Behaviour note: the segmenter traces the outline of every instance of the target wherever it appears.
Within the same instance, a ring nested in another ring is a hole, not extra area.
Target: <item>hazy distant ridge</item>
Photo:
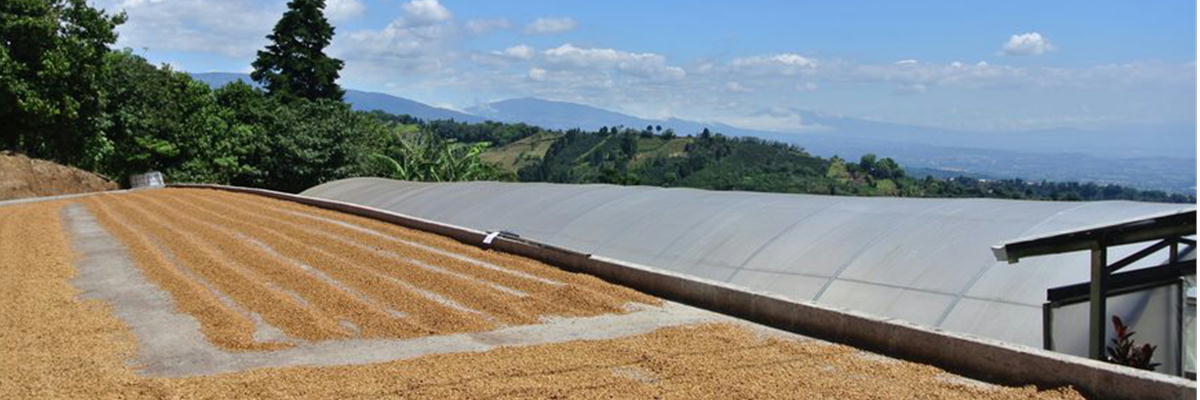
[[[386,94],[347,89],[344,100],[352,105],[354,109],[367,111],[379,110],[394,114],[406,114],[427,120],[452,119],[465,122],[483,122],[484,118],[448,109],[430,106],[416,101]],[[213,87],[219,87],[240,80],[258,87],[250,78],[248,74],[213,72],[215,73],[193,73],[193,77]]]
[[[1106,131],[1085,131],[1070,129],[1009,132],[965,132],[823,115],[810,112],[800,112],[806,124],[829,128],[818,133],[784,133],[740,128],[720,123],[690,121],[674,118],[663,120],[642,118],[580,104],[525,97],[498,101],[468,108],[467,113],[431,106],[415,101],[382,93],[347,90],[345,100],[358,110],[379,110],[394,114],[406,114],[426,120],[451,119],[467,122],[497,121],[525,123],[551,129],[573,129],[595,130],[603,126],[623,126],[640,129],[650,125],[673,129],[680,135],[696,134],[705,128],[732,136],[752,136],[800,144],[814,154],[828,157],[834,155],[853,160],[866,153],[874,153],[893,158],[907,168],[941,171],[946,175],[956,174],[1037,180],[1098,182],[1184,193],[1195,193],[1195,127],[1128,127]],[[233,73],[197,73],[194,77],[213,86],[221,86],[239,79],[250,82],[248,75]]]

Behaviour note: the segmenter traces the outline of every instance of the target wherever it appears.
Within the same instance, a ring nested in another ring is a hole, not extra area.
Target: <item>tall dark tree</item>
[[[323,50],[329,45],[335,31],[323,14],[324,0],[293,0],[288,3],[288,9],[267,37],[271,42],[264,51],[258,51],[251,77],[264,86],[269,93],[286,101],[296,98],[341,100],[345,92],[335,83],[344,62],[326,55]]]

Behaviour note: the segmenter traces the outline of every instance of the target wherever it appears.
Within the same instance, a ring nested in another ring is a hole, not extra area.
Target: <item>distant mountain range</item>
[[[823,128],[813,133],[788,133],[740,128],[720,123],[670,119],[647,119],[585,105],[527,97],[497,101],[469,108],[465,113],[386,94],[347,89],[345,100],[358,110],[379,110],[395,114],[406,114],[426,120],[449,119],[466,122],[498,121],[503,122],[521,122],[550,129],[597,129],[603,126],[623,126],[640,129],[649,125],[672,129],[680,135],[695,134],[704,129],[735,136],[752,136],[798,144],[814,154],[856,159],[866,152],[891,157],[911,170],[943,176],[959,174],[981,177],[1009,178],[1017,177],[1029,180],[1084,181],[1121,184],[1146,189],[1157,189],[1183,193],[1195,193],[1195,157],[1196,139],[1194,126],[1131,126],[1102,131],[1088,131],[1068,129],[1005,132],[968,132],[873,121],[794,110],[806,124]],[[192,76],[215,87],[241,79],[253,84],[245,73],[197,73]]]
[[[1039,130],[1004,132],[970,132],[873,121],[854,118],[830,116],[803,110],[791,110],[808,125],[821,128],[810,133],[785,133],[741,128],[714,122],[700,122],[675,119],[660,120],[640,118],[584,105],[533,98],[519,98],[494,102],[466,109],[468,113],[506,122],[522,122],[556,129],[581,128],[591,130],[604,126],[622,125],[639,128],[651,125],[670,127],[683,134],[695,133],[705,128],[733,135],[764,137],[792,142],[853,143],[921,144],[942,147],[983,149],[1046,153],[1078,153],[1096,156],[1125,158],[1159,156],[1194,158],[1195,136],[1193,127],[1128,127],[1103,131],[1087,131],[1072,129]]]
[[[595,130],[605,126],[611,127],[619,125],[632,128],[641,129],[647,126],[659,126],[672,129],[681,135],[695,134],[708,127],[711,131],[740,136],[757,136],[767,138],[777,136],[781,139],[788,135],[772,132],[746,130],[715,122],[700,122],[677,119],[651,119],[641,118],[580,104],[527,97],[515,99],[503,100],[469,108],[466,111],[472,114],[503,122],[520,122],[552,129],[565,129],[578,128],[586,130]]]
[[[431,106],[415,101],[382,93],[361,91],[351,89],[347,89],[344,98],[346,102],[351,104],[354,109],[367,111],[374,110],[379,110],[395,114],[407,114],[419,118],[428,120],[451,119],[466,122],[483,122],[485,118],[448,109]],[[213,87],[219,87],[240,80],[255,86],[260,86],[251,80],[248,74],[215,72],[211,73],[196,73],[190,74],[196,79],[206,83]]]

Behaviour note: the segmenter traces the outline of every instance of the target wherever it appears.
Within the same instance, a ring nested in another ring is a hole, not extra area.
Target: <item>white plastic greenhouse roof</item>
[[[990,247],[1005,241],[1167,212],[1196,209],[1191,205],[1115,201],[1095,202],[1057,202],[986,199],[933,199],[833,196],[719,191],[631,186],[480,182],[448,183],[417,183],[374,178],[354,178],[322,184],[301,194],[359,204],[446,223],[488,231],[502,230],[557,246],[684,273],[787,296],[1036,347],[1042,346],[1042,308],[1048,288],[1083,282],[1089,279],[1089,256],[1085,251],[1025,259],[1015,265],[996,261]],[[1110,259],[1117,259],[1138,249],[1136,245],[1111,249]],[[1146,267],[1153,260],[1126,269]]]

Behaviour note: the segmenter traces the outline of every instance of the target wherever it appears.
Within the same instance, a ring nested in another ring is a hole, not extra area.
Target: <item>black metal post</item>
[[[1089,336],[1089,356],[1094,359],[1103,360],[1105,353],[1105,339],[1107,327],[1106,293],[1108,276],[1106,247],[1099,243],[1092,249],[1091,256],[1090,316],[1089,325],[1090,329]]]

